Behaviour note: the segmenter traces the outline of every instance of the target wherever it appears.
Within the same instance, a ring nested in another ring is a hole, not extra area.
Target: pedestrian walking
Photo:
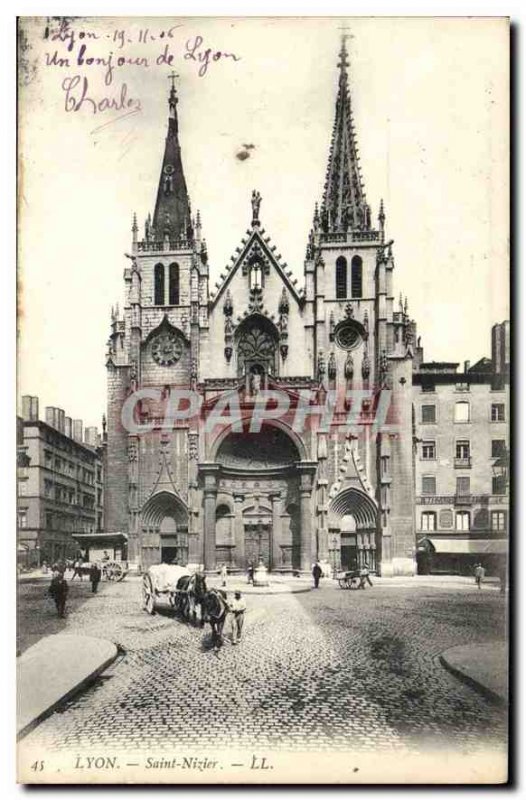
[[[90,568],[89,574],[89,578],[91,582],[92,588],[92,593],[97,593],[98,587],[99,581],[100,583],[102,573],[100,568],[97,563],[93,563]]]
[[[53,599],[55,603],[59,617],[65,617],[65,612],[66,602],[68,591],[68,585],[62,573],[58,570],[54,570],[52,579],[48,591],[49,594]]]
[[[227,581],[228,571],[227,567],[225,563],[224,562],[220,570],[220,574],[222,586],[225,587],[227,586]]]
[[[360,570],[359,574],[360,578],[359,588],[365,589],[365,584],[367,581],[372,588],[373,585],[371,579],[370,580],[369,568],[368,564],[365,562]]]
[[[248,583],[253,585],[254,583],[254,566],[252,562],[250,562],[247,572],[247,581]]]
[[[319,588],[319,583],[321,576],[322,578],[323,571],[319,562],[317,560],[313,567],[312,573],[314,581],[314,588]]]
[[[485,569],[480,562],[475,567],[474,571],[475,581],[479,589],[481,589],[481,584],[485,576]]]
[[[236,645],[240,640],[244,622],[244,614],[246,610],[246,604],[240,592],[236,591],[234,595],[234,599],[229,603],[229,610],[232,615],[231,619],[232,633],[232,644]]]
[[[73,567],[74,571],[71,580],[72,580],[78,575],[81,581],[83,580],[82,569],[82,563],[78,558],[74,563]]]

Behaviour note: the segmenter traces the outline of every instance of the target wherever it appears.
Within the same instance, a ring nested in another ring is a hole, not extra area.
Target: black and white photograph
[[[16,492],[17,648],[17,780],[23,784],[506,784],[509,778],[510,414],[510,22],[508,17],[307,17],[74,16],[17,18],[17,341]]]

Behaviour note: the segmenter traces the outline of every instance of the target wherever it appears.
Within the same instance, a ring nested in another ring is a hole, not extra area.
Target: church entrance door
[[[262,560],[267,569],[270,569],[271,563],[270,555],[271,555],[270,547],[271,539],[271,527],[267,524],[249,524],[245,526],[245,558],[247,567],[251,564],[255,566]]]

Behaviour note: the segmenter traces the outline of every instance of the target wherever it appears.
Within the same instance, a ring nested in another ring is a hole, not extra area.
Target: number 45
[[[44,761],[36,761],[31,765],[31,769],[34,771],[43,771],[44,767]]]

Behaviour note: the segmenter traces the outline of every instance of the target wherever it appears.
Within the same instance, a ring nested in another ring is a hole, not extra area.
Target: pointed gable
[[[258,260],[267,275],[272,268],[276,271],[286,287],[298,304],[303,303],[304,290],[297,286],[297,281],[292,272],[281,259],[281,254],[276,253],[276,248],[272,243],[270,237],[266,234],[265,229],[254,226],[252,230],[247,230],[245,235],[235,253],[231,258],[231,264],[227,265],[216,283],[216,290],[211,295],[210,299],[212,308],[216,306],[237,272],[241,270],[246,276],[252,263]]]

